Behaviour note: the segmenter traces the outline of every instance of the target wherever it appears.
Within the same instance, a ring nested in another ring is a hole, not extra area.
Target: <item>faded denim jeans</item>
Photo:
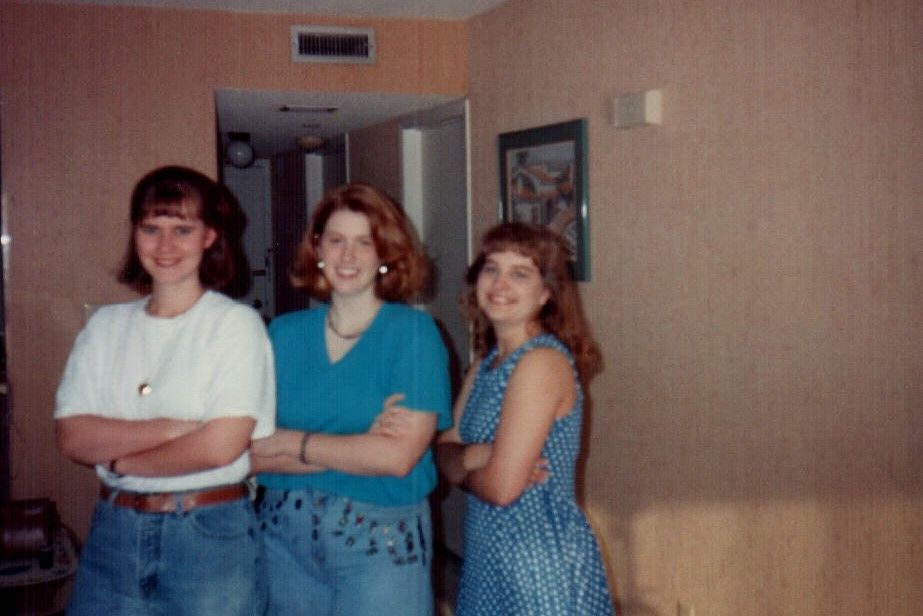
[[[269,614],[275,616],[366,616],[372,614],[395,616],[430,616],[434,612],[431,580],[432,534],[428,501],[409,506],[391,507],[368,504],[308,489],[276,490],[266,489],[258,500],[257,511],[266,555],[270,602]]]
[[[261,543],[255,529],[256,521],[251,504],[246,498],[176,513],[141,513],[112,504],[108,501],[98,501],[87,541],[82,551],[79,567],[67,614],[71,616],[102,616],[187,615],[256,616],[265,612],[266,592]]]

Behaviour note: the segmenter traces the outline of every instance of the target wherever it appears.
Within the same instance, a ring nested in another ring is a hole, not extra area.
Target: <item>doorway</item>
[[[239,299],[243,302],[250,305],[260,313],[264,320],[269,320],[275,314],[274,289],[275,273],[272,260],[271,193],[271,182],[269,161],[265,159],[257,159],[247,168],[239,168],[229,164],[223,166],[222,179],[224,184],[235,196],[247,219],[246,236],[244,248],[251,271],[252,284],[249,293]]]
[[[469,328],[460,310],[459,299],[465,289],[464,274],[470,259],[470,160],[468,132],[468,101],[460,101],[423,114],[417,114],[402,124],[403,198],[409,214],[414,221],[435,267],[435,294],[426,308],[440,326],[450,353],[450,367],[453,384],[453,400],[457,396],[463,374],[471,360]],[[438,541],[450,557],[463,558],[463,523],[465,507],[465,494],[456,487],[441,483],[433,497],[434,525]]]

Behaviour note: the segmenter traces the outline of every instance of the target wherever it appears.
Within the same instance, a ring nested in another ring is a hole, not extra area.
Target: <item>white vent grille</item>
[[[370,28],[360,28],[313,26],[292,26],[292,58],[294,62],[351,63],[375,63],[376,52],[374,30]]]

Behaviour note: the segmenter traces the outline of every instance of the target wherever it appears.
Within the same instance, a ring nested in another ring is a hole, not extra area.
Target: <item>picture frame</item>
[[[501,222],[522,221],[547,227],[561,234],[571,249],[570,265],[574,280],[586,281],[590,280],[586,119],[577,119],[569,121],[523,130],[499,134],[500,202],[500,218]]]

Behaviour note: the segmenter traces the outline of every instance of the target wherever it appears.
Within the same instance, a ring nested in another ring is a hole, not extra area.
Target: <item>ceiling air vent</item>
[[[292,58],[294,62],[349,63],[374,63],[376,53],[374,30],[369,28],[332,27],[318,26],[292,26]]]

